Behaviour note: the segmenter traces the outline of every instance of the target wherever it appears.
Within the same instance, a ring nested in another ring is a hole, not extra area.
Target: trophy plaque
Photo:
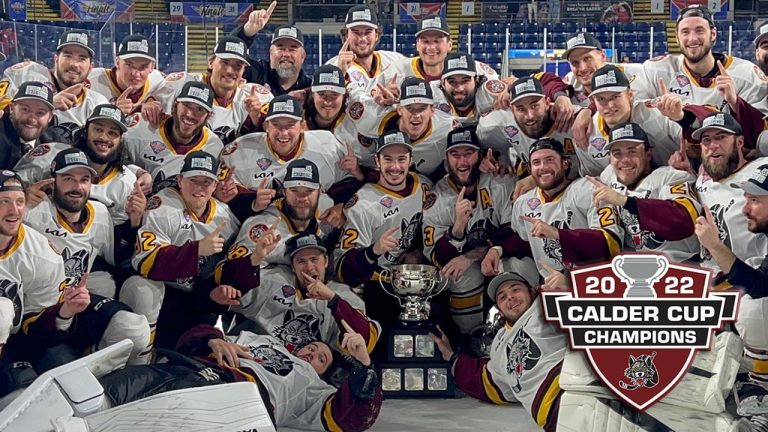
[[[430,311],[429,300],[444,290],[448,286],[435,266],[407,264],[409,265],[396,265],[382,271],[380,283],[385,292],[397,299],[402,309],[395,324],[387,329],[387,354],[385,363],[381,365],[380,375],[384,397],[454,397],[454,382],[449,370],[449,364],[442,359],[442,355],[429,335],[430,331],[429,319]],[[383,280],[389,280],[391,284],[385,284]]]

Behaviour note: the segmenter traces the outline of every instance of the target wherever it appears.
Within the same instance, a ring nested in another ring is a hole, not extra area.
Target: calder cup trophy
[[[619,256],[613,259],[612,264],[614,272],[626,282],[628,287],[624,294],[624,298],[636,298],[640,297],[649,298],[655,298],[656,294],[652,286],[666,271],[668,267],[668,260],[662,255],[639,254],[635,255],[627,255]]]
[[[381,377],[382,387],[385,396],[423,397],[427,396],[442,397],[454,397],[454,384],[448,368],[448,363],[444,361],[429,334],[431,330],[429,323],[430,309],[429,300],[443,291],[448,285],[436,267],[429,265],[406,264],[393,266],[381,272],[380,283],[385,292],[397,299],[402,309],[399,315],[399,322],[387,330],[387,360],[381,367]]]

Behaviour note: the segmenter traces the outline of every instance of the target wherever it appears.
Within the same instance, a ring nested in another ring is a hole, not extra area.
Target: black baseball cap
[[[719,129],[735,135],[742,135],[743,132],[741,127],[734,117],[727,113],[719,112],[714,112],[706,116],[702,121],[702,125],[692,133],[692,138],[696,140],[700,140],[702,135],[706,130],[713,129]]]
[[[610,137],[609,143],[607,144],[606,148],[610,148],[614,144],[620,142],[626,142],[643,143],[648,148],[653,147],[646,133],[639,124],[628,122],[615,125],[610,131],[609,135]]]
[[[405,106],[413,104],[420,103],[431,105],[434,103],[433,94],[430,83],[425,80],[417,77],[406,77],[403,81],[400,87],[400,106]]]
[[[460,128],[453,129],[447,136],[447,140],[446,151],[458,147],[470,147],[479,150],[480,148],[478,138],[473,128],[458,127]]]
[[[184,159],[184,163],[180,172],[186,177],[201,176],[213,179],[214,180],[218,180],[218,168],[219,164],[217,159],[212,155],[204,151],[194,151],[187,154]]]
[[[438,16],[433,17],[425,18],[418,22],[418,29],[415,35],[416,39],[421,34],[427,31],[437,31],[447,36],[450,36],[450,31],[446,20]]]
[[[201,106],[210,112],[213,110],[214,94],[213,90],[206,83],[199,81],[187,81],[176,98],[176,102],[189,102],[197,104]]]
[[[225,59],[234,59],[242,61],[246,64],[250,65],[248,58],[249,58],[249,49],[245,42],[239,38],[232,36],[223,36],[218,41],[214,49],[214,56]]]
[[[616,66],[608,64],[596,70],[592,78],[592,91],[590,92],[590,96],[604,92],[621,92],[626,90],[630,87],[630,83],[623,71]]]
[[[9,191],[19,191],[24,192],[24,183],[20,177],[16,172],[9,170],[0,170],[0,192]],[[9,180],[14,180],[20,184],[17,185],[4,185]]]
[[[21,84],[12,100],[12,101],[29,100],[36,100],[44,102],[52,110],[54,109],[53,100],[53,91],[48,86],[43,83],[32,81],[28,81]]]
[[[768,196],[768,164],[765,164],[758,167],[746,181],[737,183],[735,182],[730,184],[731,187],[741,189],[746,193],[758,196]]]
[[[565,156],[564,148],[562,143],[556,139],[549,137],[545,137],[547,138],[542,138],[532,143],[529,149],[529,158],[535,152],[541,150],[546,150],[544,149],[552,150],[558,153],[562,156]]]
[[[508,86],[508,88],[510,95],[510,103],[514,103],[523,98],[531,96],[543,97],[547,96],[541,83],[538,79],[531,77],[522,77],[514,82],[513,84]]]
[[[676,28],[682,20],[689,17],[699,17],[703,18],[708,21],[711,27],[715,26],[712,14],[710,10],[705,6],[700,4],[696,4],[683,8],[680,12],[678,17],[676,21]]]
[[[496,302],[496,295],[500,286],[507,281],[518,281],[523,283],[531,290],[538,288],[540,277],[535,265],[529,263],[525,261],[513,261],[514,270],[509,272],[502,273],[494,277],[489,283],[487,289],[487,294],[494,303]]]
[[[333,65],[327,64],[316,69],[313,78],[311,89],[311,92],[330,91],[342,94],[346,94],[346,84],[344,75],[340,68]]]
[[[315,234],[310,232],[304,232],[289,238],[286,242],[286,255],[292,257],[301,250],[308,248],[318,249],[324,253],[327,253],[327,249],[324,244],[321,238]]]
[[[136,58],[143,58],[155,62],[156,60],[150,52],[149,40],[144,35],[138,34],[133,34],[125,37],[118,46],[118,58],[125,60],[125,59]]]
[[[477,70],[475,62],[472,56],[468,54],[460,52],[451,52],[445,58],[443,66],[443,72],[440,79],[445,79],[454,75],[467,75],[473,77],[477,75]]]
[[[304,46],[304,41],[302,33],[297,27],[290,25],[284,25],[277,28],[274,33],[272,37],[271,44],[273,44],[279,40],[292,40],[298,43],[302,46]]]
[[[268,104],[267,112],[264,121],[269,121],[273,119],[283,117],[298,120],[302,120],[304,114],[302,105],[298,100],[291,96],[287,95],[279,95],[271,100]]]
[[[89,45],[89,36],[87,32],[78,30],[68,31],[62,34],[62,35],[59,39],[57,48],[56,49],[58,53],[63,47],[71,45],[79,46],[87,50],[92,58],[94,55],[94,51]]]
[[[758,32],[758,36],[754,39],[754,43],[757,47],[761,41],[767,37],[768,37],[768,22],[760,26]]]
[[[402,145],[408,148],[411,152],[413,148],[409,137],[398,130],[390,130],[381,135],[378,140],[376,148],[376,154],[380,153],[383,149],[389,146],[396,145]]]
[[[307,187],[313,189],[319,189],[320,187],[319,170],[315,163],[306,159],[293,159],[288,165],[286,169],[286,173],[283,180],[283,188],[300,187]]]
[[[368,5],[357,5],[349,9],[346,16],[345,23],[345,27],[349,28],[357,26],[365,26],[374,28],[378,28],[378,19],[376,14]]]
[[[96,176],[97,172],[93,168],[89,166],[87,156],[83,151],[76,148],[68,148],[61,151],[55,156],[51,166],[51,174],[62,174],[77,168],[86,168],[92,175]]]
[[[601,44],[591,33],[585,32],[578,32],[571,36],[566,42],[566,49],[563,53],[561,58],[567,61],[570,53],[576,49],[585,49],[602,50]]]
[[[102,104],[96,106],[90,116],[88,117],[87,122],[89,123],[94,120],[101,119],[109,120],[118,125],[122,132],[127,132],[126,120],[125,117],[118,107],[112,104]]]

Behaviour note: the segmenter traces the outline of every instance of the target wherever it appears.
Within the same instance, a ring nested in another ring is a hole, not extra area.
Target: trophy
[[[448,284],[435,266],[407,264],[394,266],[381,272],[380,284],[386,293],[396,298],[403,311],[398,315],[399,321],[387,330],[387,361],[381,365],[380,376],[383,392],[386,397],[400,396],[411,397],[454,397],[454,385],[448,363],[443,360],[441,354],[429,334],[431,330],[429,323],[430,309],[429,300],[443,291]]]
[[[656,294],[652,286],[666,271],[668,267],[668,262],[667,258],[661,255],[638,254],[636,255],[625,255],[615,257],[612,262],[612,266],[614,273],[620,277],[626,282],[628,287],[624,294],[624,298],[656,298]]]

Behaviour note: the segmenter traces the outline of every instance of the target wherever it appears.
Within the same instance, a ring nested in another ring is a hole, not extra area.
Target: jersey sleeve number
[[[352,228],[347,228],[344,233],[344,238],[342,242],[342,249],[351,249],[355,247],[354,242],[358,239],[359,235],[358,231]]]
[[[155,245],[155,241],[157,238],[155,234],[151,232],[142,232],[140,235],[140,245],[141,251],[145,252],[153,249]]]
[[[426,226],[424,229],[424,245],[430,247],[434,245],[434,238],[435,228],[431,226]]]
[[[615,219],[613,210],[610,208],[600,208],[598,211],[600,227],[604,228],[616,224],[616,219]]]

